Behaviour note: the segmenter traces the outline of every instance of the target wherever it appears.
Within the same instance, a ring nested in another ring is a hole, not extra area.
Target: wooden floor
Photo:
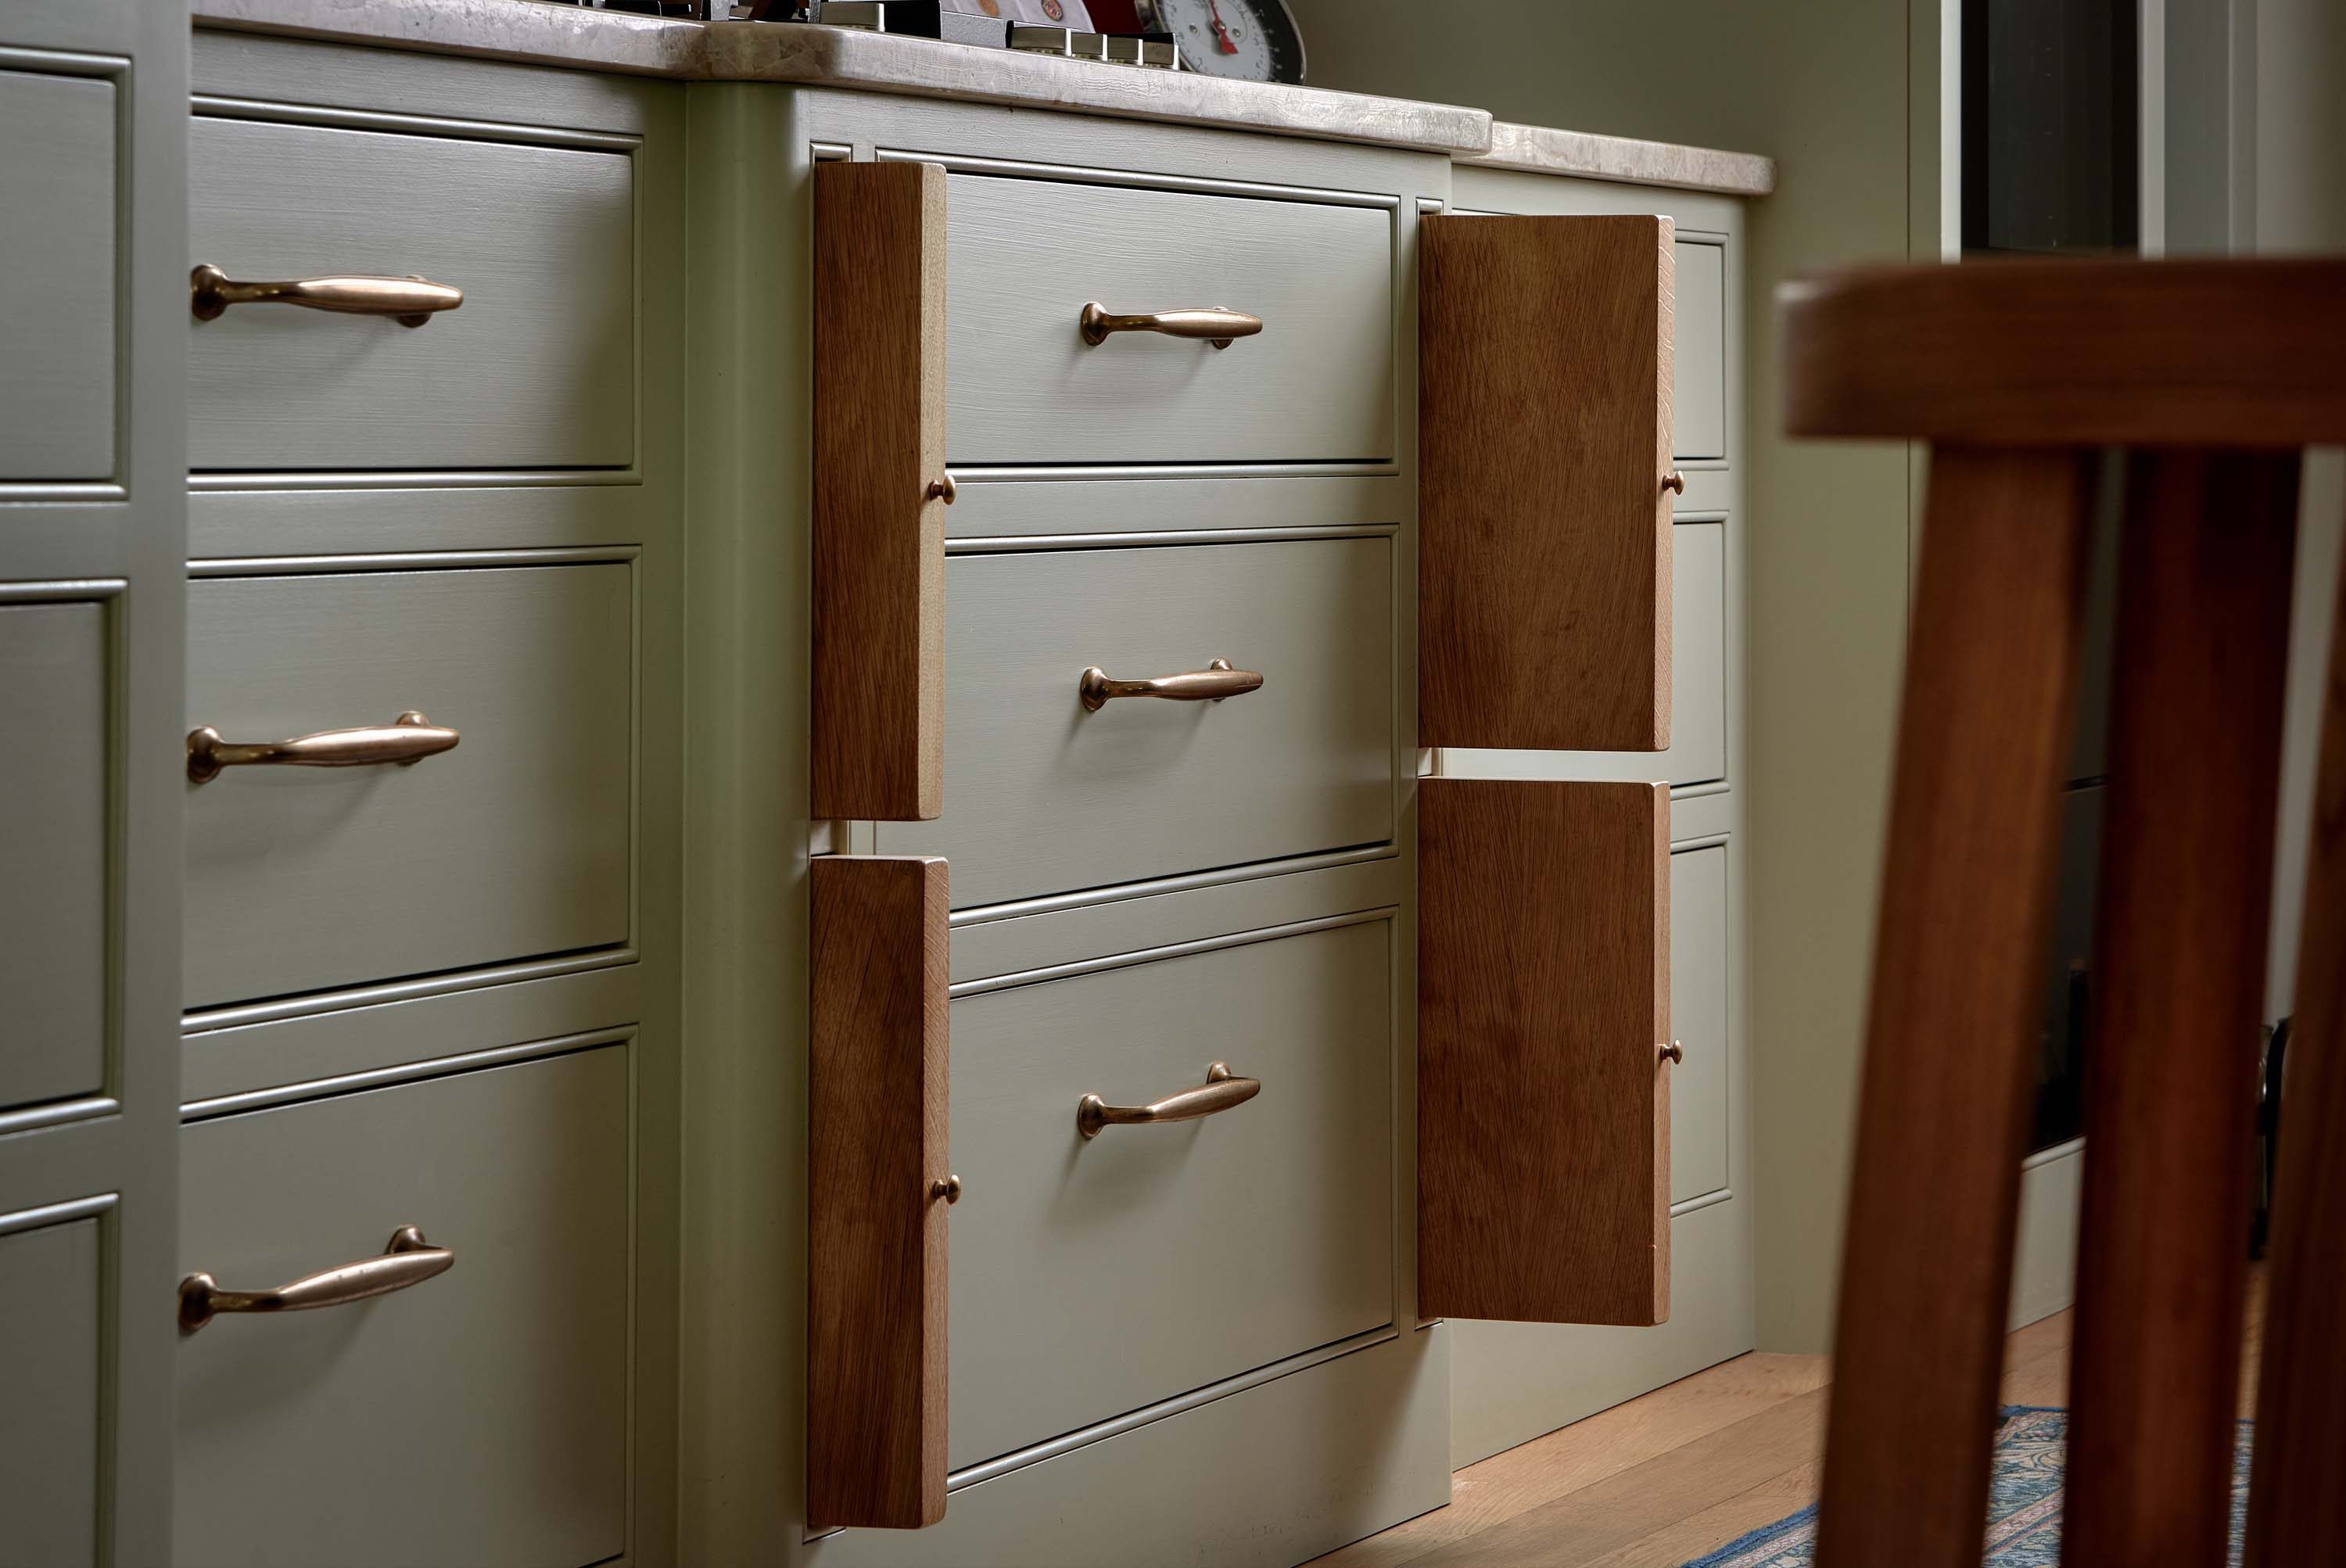
[[[1814,1501],[1826,1410],[1827,1360],[1821,1358],[1753,1352],[1459,1471],[1452,1503],[1315,1561],[1323,1568],[1675,1568]],[[2012,1333],[2007,1342],[2002,1399],[2008,1404],[2059,1406],[2066,1402],[2071,1314],[2064,1312]],[[2251,1415],[2260,1319],[2260,1289],[2252,1294],[2242,1387],[2242,1415]]]

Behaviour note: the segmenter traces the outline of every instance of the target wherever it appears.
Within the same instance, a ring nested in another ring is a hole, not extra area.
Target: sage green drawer
[[[0,163],[0,278],[7,279],[12,304],[0,316],[0,481],[101,481],[116,475],[117,261],[117,87],[103,77],[0,69],[0,143],[9,153]]]
[[[382,1252],[396,1228],[412,1226],[455,1257],[446,1272],[372,1299],[295,1313],[218,1316],[178,1343],[173,1556],[181,1568],[403,1568],[414,1564],[566,1568],[607,1559],[626,1549],[630,1237],[628,1046],[614,1044],[536,1062],[190,1124],[182,1130],[181,1264],[230,1289],[265,1288]]]
[[[634,460],[635,182],[631,156],[618,148],[555,146],[199,114],[190,136],[190,260],[250,281],[342,275],[413,275],[463,290],[463,305],[412,328],[390,317],[339,314],[275,304],[240,304],[190,326],[189,463],[199,471],[620,467]]]
[[[964,1467],[1388,1322],[1392,1306],[1392,925],[1381,919],[958,998],[952,1004],[951,1153],[965,1195],[953,1210],[949,1294],[949,1466]],[[1263,1085],[1255,1098],[1198,1121],[1107,1127],[1088,1141],[1077,1131],[1077,1102],[1094,1093],[1110,1104],[1146,1104],[1201,1084],[1214,1061]]]
[[[1394,454],[1392,216],[1390,209],[958,174],[948,181],[947,453],[954,464],[1383,460]],[[1131,331],[1087,345],[1078,325],[1088,302],[1119,315],[1217,305],[1260,318],[1263,331],[1219,351],[1209,342]]]
[[[198,1008],[624,943],[630,933],[632,727],[632,571],[625,563],[198,579],[189,588],[189,721],[232,742],[265,742],[352,728],[386,726],[409,710],[459,733],[455,748],[402,767],[232,766],[186,792],[187,878],[183,941],[185,1004]]]
[[[100,602],[0,603],[0,731],[11,738],[0,759],[0,885],[12,892],[0,901],[0,996],[7,999],[9,1044],[0,1048],[0,1108],[97,1093],[105,1077],[110,788],[108,607]]]
[[[1388,840],[1393,832],[1392,544],[1372,539],[959,555],[947,560],[946,734],[944,813],[936,822],[879,824],[878,852],[949,857],[954,906],[964,908]],[[1215,657],[1264,677],[1260,689],[1211,702],[1123,697],[1086,712],[1078,681],[1088,666],[1123,680],[1205,670]]]
[[[67,1568],[97,1562],[100,1437],[102,1283],[101,1222],[92,1216],[43,1224],[39,1214],[0,1215],[0,1568]]]

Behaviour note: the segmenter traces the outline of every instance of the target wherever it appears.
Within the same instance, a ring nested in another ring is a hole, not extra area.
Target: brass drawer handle
[[[1214,1062],[1207,1069],[1205,1084],[1145,1105],[1109,1105],[1096,1094],[1086,1094],[1078,1103],[1077,1125],[1080,1135],[1086,1140],[1096,1137],[1105,1126],[1183,1121],[1200,1118],[1225,1111],[1253,1098],[1262,1087],[1260,1080],[1234,1076],[1226,1062]]]
[[[342,1305],[406,1288],[447,1270],[454,1261],[454,1250],[431,1245],[417,1227],[404,1225],[394,1231],[384,1252],[377,1257],[338,1266],[268,1290],[246,1292],[221,1289],[209,1273],[189,1274],[179,1285],[178,1321],[183,1331],[193,1333],[219,1313],[262,1313],[309,1309]]]
[[[1096,347],[1114,332],[1148,331],[1178,338],[1208,340],[1218,350],[1227,349],[1236,338],[1259,334],[1264,328],[1261,319],[1219,306],[1131,314],[1113,314],[1096,300],[1085,304],[1078,319],[1081,334],[1086,344]]]
[[[459,308],[464,300],[462,290],[416,277],[334,276],[287,280],[252,281],[232,280],[214,265],[199,264],[190,275],[190,304],[193,317],[203,321],[216,319],[231,304],[282,303],[342,313],[391,316],[410,328],[424,326],[434,313]]]
[[[1659,1057],[1674,1064],[1681,1064],[1684,1060],[1683,1047],[1680,1042],[1674,1040],[1658,1048]]]
[[[1206,669],[1147,679],[1116,679],[1096,666],[1086,667],[1079,677],[1079,697],[1086,710],[1096,711],[1110,700],[1122,697],[1150,697],[1185,701],[1218,701],[1260,688],[1265,677],[1259,672],[1234,669],[1226,659],[1215,657]]]
[[[458,746],[459,731],[432,724],[423,713],[413,710],[401,714],[393,725],[323,732],[277,742],[230,743],[208,725],[191,731],[187,738],[187,778],[199,785],[216,777],[223,769],[240,766],[284,765],[316,767],[406,766]]]

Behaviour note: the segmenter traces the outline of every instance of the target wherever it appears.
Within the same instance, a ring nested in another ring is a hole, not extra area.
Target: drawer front
[[[230,742],[264,742],[356,727],[385,726],[408,710],[459,732],[456,748],[403,767],[236,767],[187,790],[188,895],[183,936],[186,1004],[202,1007],[625,942],[629,932],[631,839],[631,571],[624,563],[502,569],[367,573],[197,580],[189,588],[189,728],[210,727]]]
[[[117,87],[105,79],[0,69],[0,142],[10,150],[0,172],[0,270],[15,302],[0,318],[0,481],[100,481],[116,474],[115,378],[117,275],[116,246]]]
[[[190,328],[189,464],[199,470],[341,470],[627,466],[634,453],[634,170],[627,152],[201,117],[191,123],[190,262],[215,266],[237,280],[276,280],[341,275],[414,275],[463,290],[463,305],[411,328],[388,316],[343,315],[277,304],[240,304]]]
[[[211,1274],[224,1288],[264,1288],[375,1253],[404,1225],[455,1255],[445,1273],[370,1300],[295,1313],[219,1316],[179,1341],[175,1457],[175,1561],[188,1568],[224,1565],[588,1564],[626,1549],[629,1171],[627,1047],[616,1044],[525,1064],[192,1124],[182,1131],[182,1266]]]
[[[1551,751],[1463,749],[1444,750],[1443,770],[1454,778],[1576,779],[1627,781],[1662,779],[1679,788],[1727,779],[1726,524],[1678,524],[1672,529],[1672,746],[1661,752]]]
[[[1392,830],[1391,544],[1372,539],[956,556],[948,562],[944,799],[938,821],[879,825],[880,852],[947,856],[957,909],[1389,840]],[[1264,677],[1261,688],[1217,702],[1123,697],[1087,712],[1078,696],[1082,672],[1094,666],[1122,680],[1206,670],[1215,657]]]
[[[948,182],[948,459],[955,464],[1381,460],[1393,456],[1392,215],[1389,209],[958,174]],[[1219,351],[1209,342],[1134,331],[1087,346],[1078,322],[1087,301],[1120,315],[1219,306],[1260,318],[1263,331]]]
[[[1676,277],[1673,402],[1673,443],[1676,455],[1691,460],[1723,459],[1729,455],[1727,442],[1725,247],[1714,241],[1680,239],[1674,247]]]
[[[11,737],[0,764],[0,887],[15,891],[0,904],[0,997],[8,998],[10,1044],[0,1052],[0,1108],[97,1092],[104,1080],[109,789],[107,608],[96,603],[0,605],[0,732]]]
[[[101,1231],[98,1218],[87,1217],[9,1232],[9,1217],[0,1216],[0,1568],[66,1568],[97,1562],[100,1411]]]
[[[957,1469],[1389,1321],[1391,1311],[1391,925],[1381,920],[968,997],[952,1003],[952,1154],[965,1196],[952,1212],[949,1461]],[[1255,1098],[1198,1121],[1107,1127],[1088,1141],[1077,1131],[1077,1102],[1094,1093],[1111,1105],[1148,1103],[1200,1085],[1213,1061],[1263,1084]]]
[[[1729,1184],[1729,1148],[1728,850],[1723,844],[1673,853],[1670,861],[1670,1013],[1673,1035],[1682,1045],[1684,1058],[1670,1069],[1670,1199],[1675,1204],[1716,1192]]]

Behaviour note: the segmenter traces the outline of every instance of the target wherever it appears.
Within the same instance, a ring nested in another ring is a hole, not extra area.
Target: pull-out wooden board
[[[917,1528],[944,1518],[946,1478],[946,1170],[948,1093],[947,865],[943,860],[818,856],[810,866],[812,947],[809,1090],[808,1520],[815,1525]]]
[[[812,815],[823,820],[927,820],[943,810],[944,565],[942,507],[952,492],[945,470],[945,172],[933,164],[825,162],[815,168],[814,374],[812,522]]]
[[[1424,1316],[1649,1327],[1668,1314],[1669,1037],[1668,786],[1657,784],[1433,779],[1419,785],[1419,1308]]]
[[[1429,216],[1420,223],[1420,745],[1428,747],[1655,751],[1669,746],[1672,384],[1674,224],[1666,216]]]

